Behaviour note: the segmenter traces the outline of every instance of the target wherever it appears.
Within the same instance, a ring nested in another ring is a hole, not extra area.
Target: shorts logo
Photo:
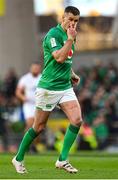
[[[50,104],[46,104],[46,108],[48,109],[52,108],[52,105]]]
[[[57,46],[55,38],[51,38],[50,40],[51,44],[52,47],[56,47]]]

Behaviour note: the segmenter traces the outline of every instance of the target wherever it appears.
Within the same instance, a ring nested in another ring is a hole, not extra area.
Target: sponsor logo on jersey
[[[71,49],[68,53],[68,59],[71,59],[73,54],[73,50]],[[64,45],[66,42],[67,41],[64,41]]]
[[[69,61],[67,60],[63,63],[72,64],[72,61]]]
[[[52,48],[57,46],[55,38],[51,38],[50,40]]]
[[[71,49],[68,54],[68,59],[71,59],[73,54],[73,50]]]

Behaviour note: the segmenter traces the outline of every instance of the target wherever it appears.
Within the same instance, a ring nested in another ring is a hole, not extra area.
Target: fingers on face
[[[70,28],[74,30],[76,30],[77,26],[77,22],[74,24],[70,23],[69,25],[69,29]]]
[[[74,29],[76,30],[77,26],[77,21],[74,25]]]

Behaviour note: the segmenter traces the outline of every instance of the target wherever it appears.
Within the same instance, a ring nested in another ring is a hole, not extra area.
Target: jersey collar
[[[58,23],[57,28],[59,28],[60,29],[62,33],[67,35],[67,34],[63,29],[60,23],[59,25]]]

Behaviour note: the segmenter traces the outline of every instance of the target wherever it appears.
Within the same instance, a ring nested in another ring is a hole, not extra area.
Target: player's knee
[[[77,117],[74,121],[75,126],[80,127],[81,126],[83,121],[82,118],[83,117]]]

